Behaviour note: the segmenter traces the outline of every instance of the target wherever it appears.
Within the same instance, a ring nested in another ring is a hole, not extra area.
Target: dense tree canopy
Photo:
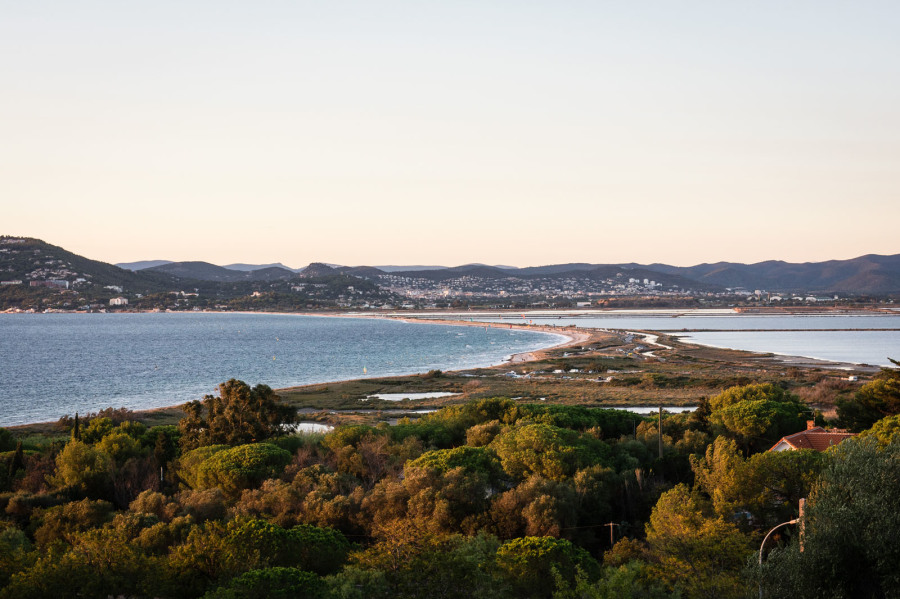
[[[769,447],[784,435],[791,434],[804,429],[806,420],[812,417],[812,411],[795,396],[786,392],[782,388],[772,384],[753,384],[745,386],[731,388],[709,400],[711,411],[709,421],[716,430],[735,439],[746,453],[763,450]]]
[[[263,441],[284,432],[288,425],[296,421],[296,411],[289,406],[281,404],[277,395],[268,386],[261,384],[251,387],[242,381],[232,379],[218,386],[219,396],[207,395],[200,401],[190,401],[182,407],[187,415],[179,424],[182,448],[190,449],[206,445],[223,444],[233,445]]]
[[[697,413],[649,418],[608,409],[525,403],[499,397],[464,403],[391,425],[349,424],[324,435],[278,434],[291,417],[268,388],[231,381],[220,386],[220,396],[189,404],[182,425],[149,428],[105,414],[84,419],[78,439],[69,434],[39,447],[0,432],[0,473],[5,473],[0,501],[0,598],[119,596],[168,599],[304,596],[329,598],[589,599],[619,597],[740,598],[759,581],[760,571],[749,566],[760,538],[773,525],[796,517],[798,500],[809,497],[807,550],[802,556],[789,541],[790,531],[773,540],[764,579],[767,596],[891,596],[897,586],[900,477],[897,416],[882,419],[861,439],[826,451],[766,452],[771,436],[802,430],[807,408],[782,386],[748,385],[717,394]]]

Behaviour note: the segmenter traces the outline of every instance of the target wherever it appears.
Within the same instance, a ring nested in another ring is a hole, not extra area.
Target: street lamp
[[[761,544],[759,554],[759,565],[761,570],[763,559],[763,549],[766,542],[773,532],[782,527],[788,525],[795,524],[800,522],[800,517],[786,522],[779,524],[770,530],[764,538]],[[763,595],[762,586],[762,574],[760,570],[759,591],[759,598],[762,599]]]

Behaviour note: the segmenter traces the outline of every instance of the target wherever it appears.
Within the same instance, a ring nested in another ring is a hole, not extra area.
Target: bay
[[[433,369],[462,369],[502,363],[509,355],[555,345],[565,340],[563,336],[530,331],[415,323],[381,319],[320,317],[282,314],[192,313],[140,314],[0,314],[0,426],[55,420],[64,415],[115,407],[145,409],[175,405],[213,393],[217,384],[236,377],[250,384],[264,383],[274,388],[360,378],[423,373]]]

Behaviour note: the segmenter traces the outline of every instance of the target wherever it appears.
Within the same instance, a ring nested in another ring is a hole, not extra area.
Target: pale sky
[[[681,265],[713,261],[813,261],[900,252],[900,2],[891,2],[454,1],[67,2],[0,1],[0,234],[33,236],[95,259],[111,262],[156,259],[267,263],[416,264],[500,263],[520,266],[568,262],[664,262]]]

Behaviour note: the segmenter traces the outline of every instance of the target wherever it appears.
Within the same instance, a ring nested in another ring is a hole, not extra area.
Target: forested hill
[[[0,276],[4,281],[21,280],[26,284],[30,281],[56,280],[69,282],[70,286],[75,284],[78,279],[83,279],[86,286],[122,286],[140,290],[144,292],[160,291],[171,288],[176,282],[177,278],[168,273],[145,270],[136,272],[124,269],[114,265],[86,258],[38,239],[3,236],[0,239]]]
[[[219,267],[206,263],[192,262],[169,263],[153,266],[148,269],[204,280],[245,280],[265,277],[269,279],[290,276],[291,272],[299,272],[305,276],[340,273],[388,282],[392,276],[439,283],[463,277],[493,281],[510,279],[559,281],[565,279],[611,279],[619,275],[640,280],[653,280],[667,286],[700,291],[719,291],[729,288],[759,289],[773,292],[796,293],[838,293],[848,295],[887,295],[900,293],[900,254],[890,255],[871,254],[851,259],[819,262],[793,263],[781,261],[767,261],[751,264],[728,262],[705,263],[686,267],[657,263],[650,264],[628,263],[611,264],[589,263],[570,263],[518,268],[480,264],[468,264],[454,267],[352,266],[338,266],[314,263],[304,268],[292,270],[282,266],[242,264],[239,271],[235,265]]]
[[[240,270],[218,266],[207,262],[192,261],[188,262],[175,262],[151,267],[138,272],[151,272],[166,273],[181,278],[187,278],[208,281],[232,282],[241,281],[265,281],[281,279],[289,279],[297,276],[294,272],[286,268],[275,266],[251,270]]]
[[[169,263],[135,271],[84,257],[37,239],[2,236],[0,244],[0,310],[92,310],[107,309],[114,298],[124,297],[128,304],[116,303],[117,309],[198,309],[282,310],[359,305],[375,302],[395,301],[394,297],[372,282],[337,271],[298,273],[277,266],[246,271],[233,270],[203,262]]]
[[[847,260],[832,260],[823,262],[793,263],[778,261],[768,261],[752,264],[722,262],[685,267],[677,267],[660,264],[653,264],[642,267],[651,270],[684,277],[690,280],[727,287],[744,287],[750,289],[764,289],[784,291],[814,291],[880,295],[900,292],[900,254],[890,255],[879,255],[871,254]]]

